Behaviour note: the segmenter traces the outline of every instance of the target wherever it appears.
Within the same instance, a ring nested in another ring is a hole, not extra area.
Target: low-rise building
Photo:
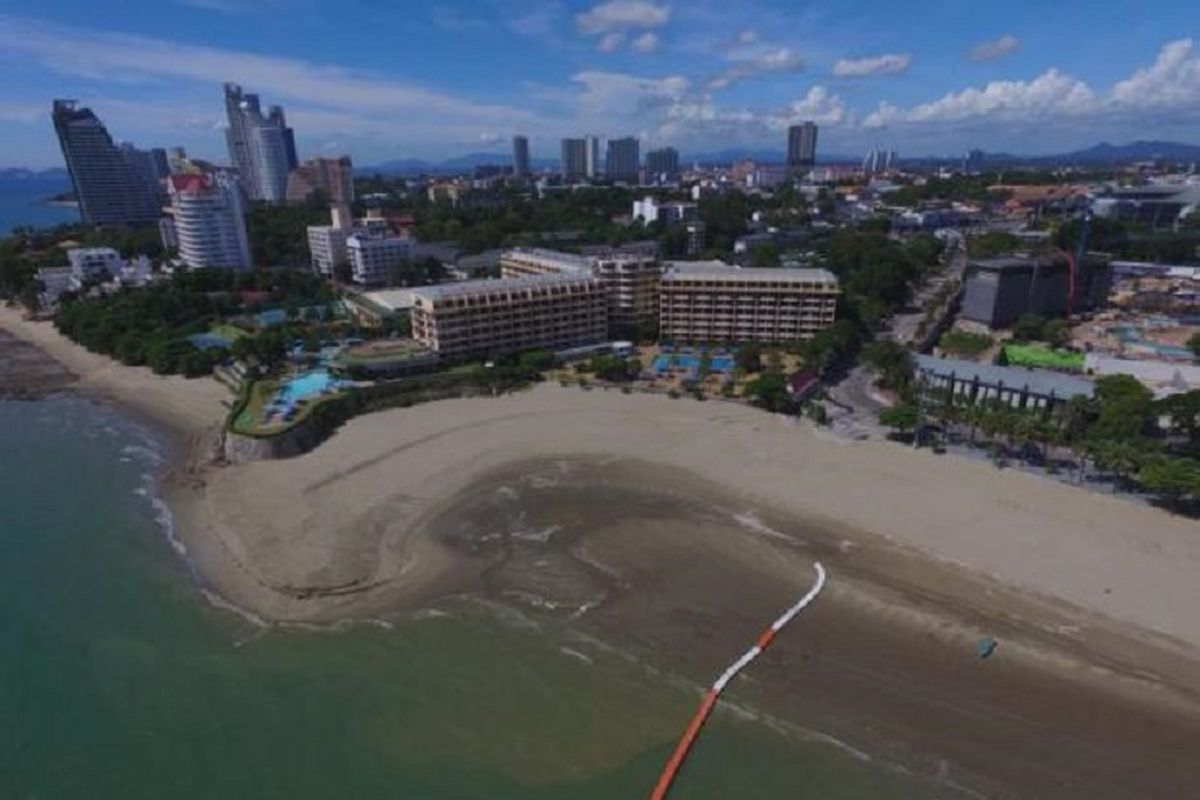
[[[917,354],[914,358],[920,387],[933,401],[944,400],[947,394],[970,403],[998,403],[1016,408],[1034,408],[1051,409],[1076,397],[1093,397],[1094,387],[1090,381],[1047,370],[1007,367]]]
[[[667,262],[662,275],[660,300],[660,336],[664,341],[741,343],[746,342],[777,343],[806,339],[834,322],[840,289],[836,276],[824,269],[741,268],[718,261],[705,262]]]
[[[413,289],[412,334],[414,339],[445,359],[454,360],[472,357],[494,356],[538,348],[560,350],[602,342],[607,336],[607,295],[600,281],[588,275],[564,275],[547,274],[526,277],[464,282]]]
[[[660,221],[669,226],[682,224],[698,219],[698,205],[693,202],[670,201],[661,203],[652,197],[648,196],[642,200],[633,202],[632,216],[635,220],[640,218],[647,225]]]
[[[72,269],[72,274],[80,283],[100,279],[115,279],[120,275],[125,266],[125,261],[115,249],[108,247],[97,247],[93,248],[72,248],[67,251],[68,262]]]
[[[355,283],[365,286],[381,286],[392,282],[399,271],[412,261],[412,240],[406,237],[386,235],[378,236],[362,233],[356,233],[346,238],[346,247],[351,270],[351,278]]]

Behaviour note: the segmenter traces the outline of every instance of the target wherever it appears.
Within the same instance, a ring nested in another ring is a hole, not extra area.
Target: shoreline
[[[805,424],[741,406],[541,385],[517,395],[444,401],[352,419],[317,450],[294,459],[229,466],[208,464],[230,394],[214,380],[162,377],[85,352],[44,323],[13,320],[13,310],[0,308],[0,324],[78,376],[72,387],[148,419],[178,445],[161,487],[205,594],[269,624],[322,624],[402,613],[466,595],[549,616],[704,685],[714,665],[724,663],[797,589],[817,556],[831,568],[831,586],[791,637],[734,687],[734,701],[930,774],[941,769],[929,754],[947,753],[953,776],[996,797],[1021,797],[1022,772],[993,752],[1037,729],[1030,742],[1053,751],[1052,731],[1086,723],[1088,710],[1157,732],[1126,748],[1118,728],[1092,742],[1114,766],[1184,775],[1162,750],[1169,737],[1200,736],[1200,586],[1191,578],[1200,562],[1196,525],[1151,507],[1094,494],[1042,478],[878,442],[831,440]],[[1000,639],[998,677],[967,678],[973,644],[985,634]],[[536,498],[506,527],[507,555],[495,550],[493,527],[512,492]],[[955,730],[975,704],[996,716],[979,730]],[[1046,774],[1068,779],[1076,765],[1065,756],[1044,755]],[[935,722],[926,707],[952,701]],[[877,661],[900,670],[893,678],[878,672]]]

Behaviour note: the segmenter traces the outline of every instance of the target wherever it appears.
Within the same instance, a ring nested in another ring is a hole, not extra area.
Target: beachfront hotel
[[[497,355],[541,348],[559,350],[599,343],[607,338],[607,295],[600,281],[588,275],[547,275],[472,281],[412,289],[412,336],[416,341],[435,352],[444,360]]]
[[[609,325],[614,335],[629,336],[642,324],[652,324],[657,320],[659,311],[659,287],[662,271],[660,262],[654,255],[636,252],[614,251],[592,256],[583,256],[536,248],[519,248],[502,252],[500,263],[502,278],[515,278],[527,276],[560,274],[581,276],[590,275],[600,280],[607,296]]]
[[[824,269],[741,268],[718,261],[703,262],[668,262],[661,278],[660,335],[663,341],[740,343],[745,342],[777,343],[806,339],[834,322],[839,289],[837,278]]]

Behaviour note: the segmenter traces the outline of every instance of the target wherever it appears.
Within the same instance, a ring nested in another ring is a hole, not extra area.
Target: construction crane
[[[1073,315],[1075,302],[1077,277],[1087,251],[1093,217],[1093,212],[1089,206],[1083,217],[1078,240],[1074,252],[1065,252],[1069,264],[1067,311],[1066,316],[1069,321]]]

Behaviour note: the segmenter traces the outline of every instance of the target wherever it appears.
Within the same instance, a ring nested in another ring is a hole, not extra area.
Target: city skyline
[[[1193,142],[1200,138],[1200,28],[1179,27],[1188,3],[1162,0],[1099,19],[1082,13],[1083,3],[1066,3],[1034,13],[1032,2],[1007,3],[1004,16],[926,1],[898,7],[872,2],[851,10],[819,2],[800,8],[759,0],[733,10],[712,2],[689,3],[619,0],[603,3],[464,2],[453,7],[423,2],[395,11],[360,2],[337,10],[311,0],[132,2],[111,10],[100,24],[80,25],[82,0],[68,0],[48,8],[20,0],[0,20],[0,57],[12,77],[0,91],[0,132],[8,145],[0,166],[58,167],[48,108],[51,97],[75,97],[104,120],[115,138],[148,148],[181,145],[200,157],[226,162],[220,85],[235,81],[285,107],[304,156],[348,154],[364,166],[398,158],[438,160],[475,152],[505,152],[514,135],[528,136],[531,160],[555,158],[563,137],[637,135],[645,151],[670,145],[685,154],[740,147],[783,151],[787,127],[811,119],[821,127],[821,152],[854,154],[881,147],[916,156],[961,154],[972,148],[1034,154],[1066,150],[1103,140],[1172,139]]]

